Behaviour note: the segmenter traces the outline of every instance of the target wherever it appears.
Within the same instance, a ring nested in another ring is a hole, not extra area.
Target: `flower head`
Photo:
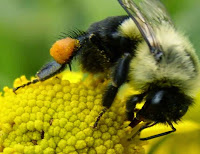
[[[101,104],[102,95],[107,84],[107,81],[101,81],[92,77],[90,79],[80,80],[83,76],[79,74],[67,73],[63,73],[45,81],[30,85],[20,89],[15,93],[7,87],[4,88],[4,94],[0,96],[0,151],[6,153],[84,153],[99,154],[107,153],[109,154],[144,153],[144,150],[142,146],[145,142],[141,142],[138,137],[131,141],[127,141],[131,136],[132,129],[127,126],[125,110],[125,104],[123,99],[116,98],[112,106],[102,117],[96,129],[92,128],[97,116],[103,108]],[[18,86],[27,82],[26,78],[23,76],[15,81],[14,86]],[[73,78],[67,78],[68,75]]]

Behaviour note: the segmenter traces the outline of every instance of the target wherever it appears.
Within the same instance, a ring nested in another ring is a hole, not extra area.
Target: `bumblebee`
[[[192,94],[196,88],[199,78],[199,61],[194,49],[188,39],[175,28],[163,4],[158,0],[142,0],[138,1],[128,0],[117,0],[128,15],[109,17],[101,21],[92,24],[86,32],[75,32],[75,35],[57,41],[52,47],[50,52],[54,60],[46,65],[36,74],[37,78],[34,80],[14,89],[14,91],[29,84],[45,80],[62,71],[68,64],[71,69],[70,65],[74,57],[78,57],[83,70],[95,74],[101,73],[106,74],[110,71],[110,81],[103,96],[102,101],[104,108],[97,118],[94,127],[97,127],[99,121],[102,116],[111,106],[117,94],[120,87],[125,83],[129,84],[141,93],[139,94],[130,96],[127,100],[126,105],[127,119],[131,121],[129,126],[134,127],[141,122],[145,123],[132,138],[144,129],[160,123],[168,124],[172,130],[140,139],[147,140],[166,135],[176,131],[173,122],[179,121],[193,103],[193,99]],[[136,110],[136,104],[143,102],[142,101],[146,102],[140,110]]]

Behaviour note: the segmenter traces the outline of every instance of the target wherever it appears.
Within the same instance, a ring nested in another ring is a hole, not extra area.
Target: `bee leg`
[[[60,64],[55,61],[53,61],[43,66],[36,74],[36,76],[40,79],[38,80],[43,81],[50,78],[51,77],[59,73],[64,70],[64,69],[66,65],[67,64]]]
[[[15,88],[13,88],[13,92],[15,92],[19,89],[23,87],[28,86],[28,85],[36,83],[40,81],[43,81],[51,77],[60,72],[64,69],[66,64],[60,64],[55,61],[53,61],[43,66],[36,74],[36,76],[37,78],[32,81],[26,83],[22,85]]]
[[[35,79],[33,80],[28,82],[20,86],[13,88],[13,91],[16,95],[16,91],[21,88],[27,86],[31,84],[37,83],[39,80],[40,79]]]
[[[127,117],[129,121],[132,121],[134,117],[134,113],[136,104],[141,102],[143,100],[144,96],[144,94],[139,94],[137,95],[132,95],[128,100],[126,103],[126,111]]]
[[[176,131],[176,127],[175,129],[171,122],[167,122],[171,128],[172,130],[161,133],[147,137],[143,138],[140,138],[140,140],[149,140],[154,138],[163,136],[171,133]],[[130,126],[133,128],[134,127],[140,123],[140,122],[145,120],[140,113],[141,110],[143,110],[142,108],[136,115],[136,116],[131,122],[129,125]],[[151,127],[157,124],[158,123],[160,122],[155,121],[157,122],[147,122],[146,125],[142,126],[129,140],[128,138],[129,142],[131,140],[143,130],[147,128]]]
[[[135,135],[136,137],[141,131],[145,129],[153,126],[157,124],[159,122],[155,122],[153,123],[149,122],[147,123],[138,130],[132,137],[127,140],[131,141],[134,137],[135,139]],[[135,122],[134,121],[139,121],[140,123],[140,120],[138,120],[134,119],[133,121],[134,124]]]
[[[143,138],[140,138],[140,140],[144,140],[142,141],[147,140],[148,140],[159,137],[170,134],[171,133],[176,131],[176,128],[171,124],[173,123],[168,122],[168,123],[170,126],[172,130],[168,131],[162,133],[147,137]],[[144,128],[139,131],[141,131],[146,128],[149,128],[147,127]],[[157,124],[156,121],[154,125]],[[152,125],[150,126],[148,127],[150,127],[154,126]]]
[[[100,119],[107,110],[108,109],[109,109],[112,104],[112,102],[113,102],[116,95],[118,91],[118,87],[116,87],[111,84],[111,85],[108,86],[106,92],[104,93],[103,100],[103,106],[104,106],[103,110],[99,113],[99,116],[98,116],[96,121],[94,125],[93,124],[93,128],[96,128]]]
[[[62,63],[57,62],[55,61],[57,58],[57,61],[60,60],[60,55],[64,54],[61,51],[61,54],[57,54],[58,51],[57,46],[63,46],[63,39],[62,40],[58,40],[52,47],[50,50],[51,55],[52,55],[55,60],[43,66],[36,74],[36,77],[38,78],[34,79],[34,80],[22,85],[15,88],[13,88],[13,92],[15,92],[22,87],[24,87],[28,85],[36,83],[40,81],[44,81],[44,80],[48,79],[58,73],[59,73],[64,70],[65,66],[68,65],[71,72],[71,62],[73,58],[77,55],[83,45],[88,40],[88,36],[87,33],[78,31],[77,33],[75,30],[74,34],[76,38],[67,38],[65,39],[70,39],[65,42],[64,43],[69,43],[69,48],[64,52],[67,52],[68,53],[64,56],[69,56],[65,58],[67,59],[62,59],[61,60]],[[65,61],[63,62],[62,62],[63,60]],[[76,43],[73,42],[75,41]]]
[[[112,76],[112,81],[108,86],[106,92],[104,94],[102,102],[103,102],[103,106],[105,107],[100,113],[93,127],[94,128],[96,128],[100,119],[106,111],[106,110],[110,108],[117,94],[118,90],[122,84],[126,82],[128,74],[129,69],[129,65],[132,57],[129,53],[125,53],[123,57],[120,59],[118,61],[114,69]]]

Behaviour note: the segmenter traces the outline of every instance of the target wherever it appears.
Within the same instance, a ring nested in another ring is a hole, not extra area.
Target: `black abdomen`
[[[110,17],[98,22],[94,23],[91,25],[86,33],[87,37],[81,49],[80,56],[80,62],[82,66],[83,70],[93,73],[105,72],[105,71],[109,70],[122,55],[127,52],[132,54],[133,48],[135,48],[136,44],[134,41],[121,35],[118,31],[119,26],[127,19],[130,17],[126,16],[116,16],[114,17]]]

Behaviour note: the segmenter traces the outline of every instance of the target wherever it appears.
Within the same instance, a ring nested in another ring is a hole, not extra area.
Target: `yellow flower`
[[[148,145],[145,146],[145,151],[149,154],[199,154],[200,150],[200,139],[199,141],[200,135],[200,124],[198,124],[198,123],[186,120],[185,120],[176,125],[174,125],[177,129],[176,133],[164,136],[164,137],[157,138],[148,142]],[[158,125],[156,126],[143,131],[145,132],[142,132],[142,136],[145,135],[143,136],[154,134],[160,132],[166,131],[166,125],[165,127],[161,125]]]
[[[102,117],[96,129],[92,128],[93,125],[99,113],[103,108],[101,104],[102,95],[107,84],[107,81],[101,81],[93,77],[89,77],[83,80],[83,74],[74,74],[69,72],[65,72],[43,82],[41,82],[24,87],[13,93],[12,89],[5,87],[4,92],[0,97],[0,152],[7,153],[38,153],[65,153],[76,154],[80,153],[99,154],[127,154],[140,154],[144,153],[143,145],[147,142],[140,141],[138,136],[131,141],[127,141],[136,128],[132,129],[127,127],[128,123],[125,119],[125,104],[123,99],[116,98],[112,106]],[[17,79],[14,84],[15,87],[27,82],[26,78],[23,75],[21,78]]]

